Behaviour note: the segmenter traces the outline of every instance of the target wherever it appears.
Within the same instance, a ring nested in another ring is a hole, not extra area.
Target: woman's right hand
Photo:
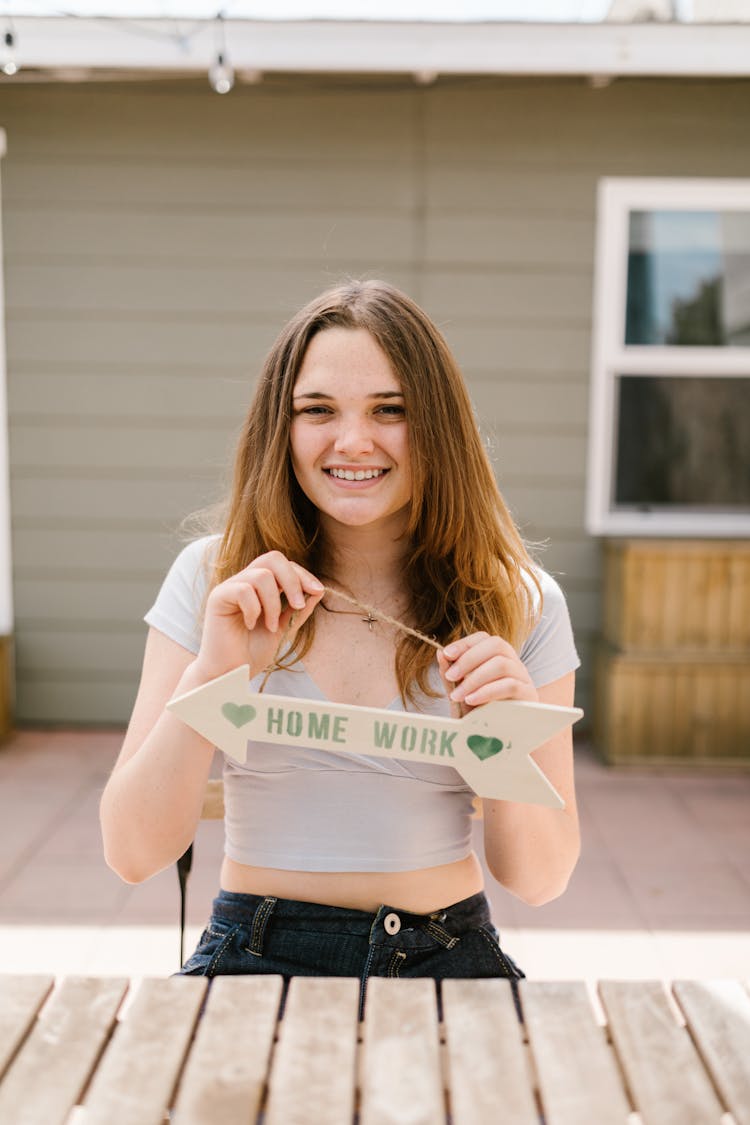
[[[272,551],[257,558],[240,572],[214,587],[207,599],[201,645],[193,668],[206,680],[215,678],[243,664],[249,664],[251,678],[272,663],[285,631],[289,629],[287,640],[291,644],[298,628],[307,620],[324,594],[324,587],[312,574],[277,551]]]

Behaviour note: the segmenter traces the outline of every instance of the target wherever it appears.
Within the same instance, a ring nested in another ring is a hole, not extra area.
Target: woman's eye
[[[309,416],[323,416],[329,414],[331,409],[326,406],[317,405],[304,408],[299,412]]]
[[[378,414],[394,417],[403,417],[405,413],[405,409],[402,405],[394,404],[385,404],[377,409]]]

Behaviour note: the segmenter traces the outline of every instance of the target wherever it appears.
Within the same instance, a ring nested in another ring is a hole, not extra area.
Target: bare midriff
[[[221,886],[226,891],[290,899],[374,912],[383,904],[414,913],[431,913],[467,898],[483,889],[483,874],[476,855],[472,853],[464,859],[448,864],[423,869],[394,872],[310,872],[248,866],[224,857],[221,875]]]

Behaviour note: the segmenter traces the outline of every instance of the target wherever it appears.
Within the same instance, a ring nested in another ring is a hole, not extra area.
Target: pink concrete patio
[[[508,949],[530,975],[537,978],[676,977],[750,977],[750,774],[737,772],[613,770],[602,765],[584,742],[577,747],[577,776],[584,844],[581,861],[565,897],[540,909],[528,908],[488,881],[495,919]],[[98,827],[98,798],[123,737],[119,731],[21,731],[0,747],[0,950],[4,971],[167,973],[177,968],[178,885],[172,869],[137,887],[125,886],[103,863]],[[221,854],[221,824],[208,822],[200,825],[188,901],[189,942],[194,942],[208,914]]]

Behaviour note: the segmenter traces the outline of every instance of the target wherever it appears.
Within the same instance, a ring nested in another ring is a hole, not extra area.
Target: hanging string
[[[444,647],[433,638],[429,637],[392,617],[338,590],[325,586],[323,587],[326,593],[339,598],[356,607],[371,618],[381,621],[411,635],[439,651]]]
[[[329,595],[339,598],[354,606],[369,618],[381,621],[411,635],[441,652],[443,646],[434,639],[405,624],[375,608],[331,587],[323,586],[324,592]],[[293,612],[282,635],[271,663],[264,671],[264,676],[259,688],[259,693],[263,692],[270,676],[279,666],[279,659],[295,623],[296,615]]]

